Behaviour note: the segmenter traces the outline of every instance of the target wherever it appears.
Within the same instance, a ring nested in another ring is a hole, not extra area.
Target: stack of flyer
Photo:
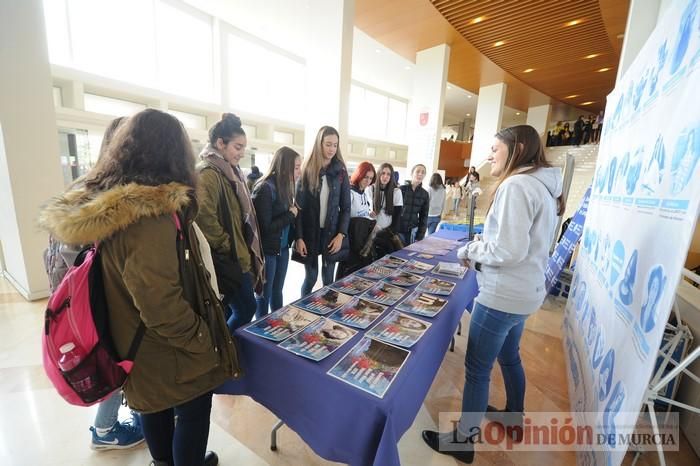
[[[391,268],[396,268],[400,267],[405,264],[407,260],[394,256],[388,255],[381,258],[374,262],[374,266],[375,265],[383,266]]]
[[[329,375],[380,398],[384,396],[411,353],[404,349],[365,336],[344,356],[328,371]]]
[[[465,275],[467,268],[457,263],[449,262],[439,262],[434,269],[432,273],[446,276],[458,278],[462,279]]]

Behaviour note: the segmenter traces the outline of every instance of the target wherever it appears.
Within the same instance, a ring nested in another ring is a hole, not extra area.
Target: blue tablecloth
[[[353,465],[399,465],[398,441],[413,422],[440,366],[465,308],[471,309],[471,303],[478,291],[474,271],[470,270],[463,280],[458,281],[444,309],[434,318],[424,318],[433,324],[424,336],[410,349],[411,354],[382,400],[330,376],[325,373],[358,342],[365,331],[360,331],[353,339],[333,354],[320,362],[313,362],[279,348],[273,343],[239,329],[235,334],[239,343],[245,375],[241,380],[227,382],[215,392],[222,394],[248,395],[271,411],[299,435],[317,454],[326,459]],[[456,251],[430,260],[407,256],[411,252],[404,249],[394,254],[407,259],[414,258],[423,262],[456,261]],[[466,240],[464,232],[440,231],[435,236],[447,239]]]

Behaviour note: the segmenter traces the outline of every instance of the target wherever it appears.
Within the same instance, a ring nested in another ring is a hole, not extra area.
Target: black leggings
[[[155,413],[142,415],[143,432],[150,452],[153,459],[167,464],[171,466],[203,466],[209,432],[212,401],[212,391],[183,404]],[[174,423],[174,415],[177,415],[177,424]]]

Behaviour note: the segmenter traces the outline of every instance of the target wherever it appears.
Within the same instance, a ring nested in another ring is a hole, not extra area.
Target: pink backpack
[[[61,396],[71,405],[88,406],[100,402],[122,386],[132,368],[135,356],[145,332],[145,324],[141,322],[131,343],[126,359],[120,359],[116,352],[109,328],[109,314],[103,282],[99,245],[95,244],[85,248],[79,255],[49,299],[46,311],[42,343],[43,365],[47,375]],[[60,348],[68,343],[74,343],[76,354],[81,355],[79,364],[68,371],[63,371],[59,366],[61,355]],[[178,233],[178,239],[182,239],[181,223],[177,215],[172,214]]]

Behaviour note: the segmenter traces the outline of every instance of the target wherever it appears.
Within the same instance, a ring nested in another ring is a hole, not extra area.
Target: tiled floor
[[[43,373],[40,356],[40,332],[45,301],[26,303],[4,279],[0,279],[0,414],[0,466],[17,465],[147,465],[150,460],[146,447],[116,452],[95,452],[89,449],[90,427],[96,408],[78,408],[67,405],[54,391]],[[276,420],[274,415],[248,397],[215,396],[209,447],[219,453],[222,465],[315,465],[332,464],[318,457],[290,428],[282,427],[278,438],[279,450],[273,453],[269,448],[269,432]],[[546,303],[543,309],[528,320],[521,347],[528,382],[526,406],[529,411],[557,411],[569,409],[560,328],[562,314],[560,305]],[[399,443],[402,464],[420,466],[456,465],[452,458],[432,453],[420,439],[420,430],[436,427],[439,412],[459,410],[464,374],[463,358],[466,346],[466,332],[457,339],[455,352],[446,354],[443,364],[413,425]],[[575,465],[574,453],[531,452],[527,453],[481,452],[476,455],[475,465]],[[286,301],[297,299],[303,275],[303,267],[291,262],[284,296]],[[699,464],[684,438],[680,453],[669,454],[666,461],[671,465]],[[505,398],[500,370],[494,369],[490,404],[503,405]],[[645,454],[637,465],[656,465],[658,459],[652,454]],[[462,327],[467,328],[469,316],[465,314]],[[632,454],[628,454],[624,464],[630,465]]]

